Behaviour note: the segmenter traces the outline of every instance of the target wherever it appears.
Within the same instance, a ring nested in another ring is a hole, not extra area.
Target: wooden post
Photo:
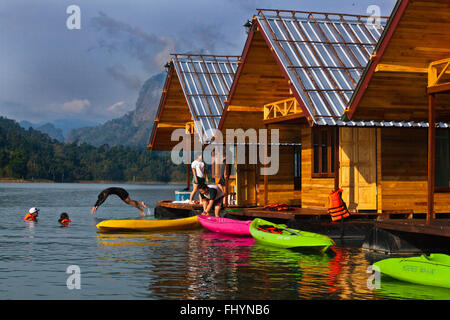
[[[335,175],[334,180],[334,189],[337,190],[339,189],[339,127],[336,127],[335,130],[334,154],[334,171]]]
[[[221,163],[224,167],[225,190],[224,191],[224,207],[227,208],[229,203],[228,204],[229,188],[229,178],[231,173],[231,169],[228,164],[230,160],[227,158],[225,160],[225,163]],[[224,142],[223,147],[224,153],[225,157],[226,157],[228,149],[227,150],[227,146]],[[222,154],[222,158],[223,160],[223,156]]]
[[[436,139],[436,132],[435,121],[436,117],[435,112],[435,94],[429,94],[429,106],[428,115],[429,119],[428,136],[428,164],[427,197],[428,195],[427,204],[427,223],[431,222],[434,216],[434,200],[435,178],[435,153],[436,145],[435,147]]]
[[[382,160],[381,147],[381,142],[382,144],[381,135],[381,128],[377,128],[376,131],[376,170],[377,198],[377,213],[382,214],[382,165],[381,158]]]
[[[268,177],[266,168],[267,166],[267,158],[266,158],[268,150],[269,137],[268,130],[267,132],[268,136],[266,145],[263,147],[265,148],[264,153],[264,158],[265,156],[264,163],[265,163],[264,166],[265,167],[264,172],[264,205],[267,205],[268,203]],[[268,129],[268,125],[266,124],[264,125],[266,130]]]
[[[187,190],[190,190],[191,176],[191,164],[186,164],[186,168],[187,172],[186,177],[186,186]]]

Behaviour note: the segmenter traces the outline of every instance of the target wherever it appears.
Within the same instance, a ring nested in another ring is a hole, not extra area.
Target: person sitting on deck
[[[147,208],[149,207],[143,202],[135,201],[136,200],[131,200],[128,193],[125,189],[116,187],[112,187],[104,190],[98,195],[98,199],[94,206],[91,210],[91,214],[93,214],[98,208],[107,198],[109,195],[113,194],[117,195],[120,199],[126,203],[135,207],[139,210],[142,216],[146,216],[144,210],[140,207]]]
[[[214,208],[215,217],[219,217],[220,210],[222,205],[222,202],[224,195],[221,189],[216,185],[211,184],[207,185],[203,184],[199,186],[199,192],[202,199],[203,210],[203,214],[210,215],[211,208]]]
[[[190,195],[189,203],[193,204],[193,198],[198,190],[199,185],[205,184],[206,183],[204,182],[209,183],[205,164],[202,159],[202,153],[198,153],[195,160],[193,161],[191,165],[191,169],[193,174],[193,190]]]
[[[25,215],[24,220],[27,221],[32,221],[37,222],[37,218],[40,210],[38,208],[34,207],[30,208],[28,213]]]

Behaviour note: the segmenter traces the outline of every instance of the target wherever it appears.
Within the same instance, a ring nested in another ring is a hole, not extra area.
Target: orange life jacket
[[[24,220],[29,221],[36,221],[36,218],[32,215],[29,213],[27,213],[24,218]]]
[[[72,223],[70,222],[72,221],[66,218],[60,221],[60,223],[64,224],[68,223]]]
[[[338,191],[331,191],[329,195],[329,205],[328,212],[331,216],[332,222],[337,221],[346,218],[350,216],[350,214],[347,209],[347,207],[345,203],[342,199],[342,194],[343,190],[341,189],[336,190]]]

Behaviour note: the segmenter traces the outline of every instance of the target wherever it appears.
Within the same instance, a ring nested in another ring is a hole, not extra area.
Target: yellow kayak
[[[192,229],[200,227],[197,216],[196,216],[186,218],[169,220],[106,220],[99,223],[95,226],[102,232],[132,231],[153,231],[176,230],[181,230]]]

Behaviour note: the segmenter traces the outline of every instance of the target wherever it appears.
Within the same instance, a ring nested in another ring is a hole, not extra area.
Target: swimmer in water
[[[61,213],[60,217],[58,221],[58,222],[64,226],[68,226],[69,223],[71,223],[71,221],[68,214],[64,212],[65,213]]]
[[[28,213],[25,215],[24,220],[27,221],[32,221],[37,222],[37,218],[40,210],[38,208],[34,207],[30,208]]]
[[[112,187],[104,190],[98,195],[98,199],[94,206],[91,210],[91,214],[93,214],[98,208],[107,198],[108,196],[112,194],[117,195],[120,199],[126,203],[135,207],[139,210],[142,216],[146,216],[144,210],[140,207],[147,208],[149,207],[143,202],[135,201],[136,200],[131,200],[128,193],[125,189],[116,187]]]

